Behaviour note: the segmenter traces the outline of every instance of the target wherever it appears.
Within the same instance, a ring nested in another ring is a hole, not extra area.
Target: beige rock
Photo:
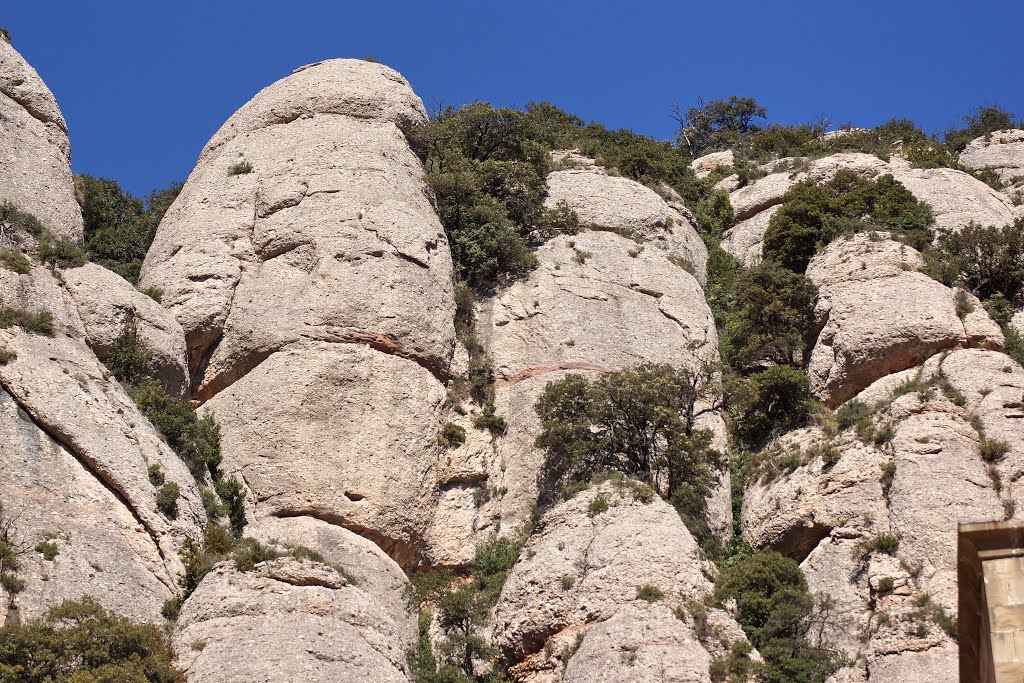
[[[757,213],[733,226],[724,234],[721,244],[722,248],[746,266],[756,265],[761,259],[763,251],[763,241],[772,217],[782,205],[775,205]]]
[[[406,683],[405,655],[412,643],[394,615],[358,585],[352,585],[331,568],[319,564],[284,558],[261,564],[249,572],[239,572],[229,563],[222,563],[206,576],[184,606],[173,638],[179,665],[195,683],[266,683],[299,680],[312,683],[356,680],[373,682]]]
[[[563,202],[576,212],[582,224],[598,230],[609,230],[627,236],[634,236],[677,256],[690,264],[694,274],[701,283],[706,279],[707,250],[693,226],[681,213],[670,207],[658,193],[633,180],[585,169],[556,171],[549,174],[547,179],[548,191],[545,206],[552,208]]]
[[[704,574],[697,546],[674,509],[655,495],[646,502],[636,499],[628,481],[620,486],[609,482],[581,493],[548,512],[524,548],[521,558],[510,574],[495,609],[495,642],[508,662],[516,662],[542,649],[547,638],[567,628],[608,619],[626,605],[643,603],[637,597],[637,588],[648,583],[663,591],[665,604],[674,605],[687,599],[699,599],[711,591],[711,583]],[[590,505],[600,497],[610,505],[605,512],[593,513]]]
[[[988,136],[980,137],[970,142],[960,155],[959,160],[962,165],[975,170],[992,169],[1004,184],[1015,184],[1024,178],[1024,130],[1010,129],[995,132]]]
[[[725,150],[704,155],[694,160],[690,163],[690,167],[695,173],[698,178],[705,178],[721,166],[732,166],[735,162],[735,157],[732,150]]]
[[[0,176],[0,201],[8,201],[39,218],[54,234],[79,243],[83,241],[83,222],[81,212],[75,198],[70,162],[70,148],[65,121],[53,96],[37,73],[9,43],[0,40],[0,141],[2,172]]]
[[[55,566],[35,564],[33,578],[50,577],[45,586],[33,581],[19,602],[24,612],[34,616],[66,597],[94,593],[102,603],[141,619],[157,619],[163,601],[177,590],[176,575],[182,568],[177,553],[185,537],[199,537],[207,521],[195,482],[184,463],[169,449],[117,382],[107,378],[106,371],[85,343],[82,323],[74,305],[48,270],[37,268],[25,276],[0,270],[0,296],[10,305],[52,312],[56,334],[51,338],[11,328],[0,331],[0,344],[17,355],[0,369],[4,401],[4,429],[10,437],[0,441],[0,469],[4,470],[6,506],[22,510],[33,547],[42,535],[54,534],[63,557]],[[180,488],[176,518],[169,519],[155,507],[156,489],[149,479],[148,467],[158,464],[167,480]]]
[[[824,323],[812,352],[809,368],[812,392],[833,406],[845,401],[880,377],[917,365],[938,351],[969,346],[1002,347],[1002,332],[987,316],[978,302],[966,294],[966,298],[973,306],[973,312],[962,320],[957,315],[956,292],[916,270],[922,263],[920,255],[911,248],[888,239],[886,233],[865,233],[835,241],[811,261],[806,275],[820,288],[816,314]]]
[[[312,517],[301,516],[284,518],[268,517],[247,526],[244,534],[269,545],[285,544],[295,546],[304,546],[322,554],[327,562],[341,567],[355,579],[357,587],[373,599],[387,614],[403,641],[410,641],[418,635],[415,616],[410,612],[403,594],[408,582],[403,570],[374,543],[344,528]]]
[[[239,474],[251,494],[249,518],[306,515],[337,524],[373,540],[404,567],[416,561],[436,494],[437,433],[445,392],[435,378],[415,363],[359,345],[310,342],[277,352],[206,404],[221,424],[225,474]]]
[[[169,392],[182,397],[188,395],[189,382],[187,349],[183,330],[174,318],[154,300],[140,292],[118,275],[98,265],[90,263],[82,267],[62,272],[62,281],[75,304],[83,325],[88,345],[102,362],[108,357],[127,320],[135,319],[141,340],[153,351],[153,364],[158,378]]]
[[[195,394],[204,401],[239,379],[269,355],[307,339],[363,344],[416,361],[440,377],[446,375],[454,344],[451,262],[444,232],[424,192],[422,168],[399,129],[425,119],[421,103],[402,76],[384,66],[360,60],[332,60],[305,67],[262,91],[225,123],[203,151],[198,164],[165,217],[143,267],[142,285],[164,289],[163,302],[185,329],[192,369],[200,374]],[[251,173],[232,174],[236,163],[251,163]]]
[[[830,613],[822,632],[825,642],[851,656],[863,655],[866,671],[849,670],[836,680],[864,680],[864,676],[909,669],[927,652],[920,665],[930,671],[955,670],[956,649],[933,618],[916,616],[921,595],[928,593],[933,604],[954,615],[956,611],[956,526],[959,521],[1002,518],[1003,505],[993,479],[979,452],[980,437],[968,419],[979,410],[968,402],[960,406],[935,386],[923,392],[893,391],[897,380],[918,379],[927,383],[941,367],[943,376],[960,375],[962,368],[979,368],[982,377],[1005,356],[991,351],[965,350],[933,357],[922,368],[883,378],[857,396],[862,402],[879,405],[873,421],[878,429],[891,428],[891,439],[881,444],[861,443],[853,428],[831,439],[815,428],[795,431],[778,442],[776,457],[799,448],[799,468],[751,483],[744,501],[743,532],[752,545],[775,547],[800,560],[813,593],[831,596]],[[878,553],[860,560],[859,543],[882,534],[893,534],[901,540],[894,557]],[[821,453],[829,443],[838,451],[839,458],[831,467],[822,461]],[[887,593],[880,588],[882,579],[892,579],[893,589]],[[1018,366],[1010,373],[996,372],[1024,377]],[[888,625],[881,620],[882,613],[889,615]]]
[[[568,662],[563,680],[567,683],[632,683],[636,681],[662,681],[666,683],[710,683],[709,667],[712,660],[688,625],[674,616],[670,608],[662,605],[626,605],[610,618],[595,625],[586,634],[579,649]]]
[[[894,160],[890,166],[895,179],[902,183],[917,199],[930,205],[935,216],[934,230],[938,233],[960,230],[972,222],[985,226],[1001,227],[1013,223],[1017,216],[1015,209],[1006,196],[964,172],[946,168],[928,169],[914,169],[901,160]]]
[[[510,534],[527,521],[538,496],[537,479],[544,456],[533,444],[540,427],[533,405],[545,386],[571,372],[591,374],[628,368],[647,362],[692,366],[700,360],[717,360],[717,335],[712,317],[696,279],[666,259],[659,250],[640,246],[625,238],[607,232],[585,232],[575,237],[563,236],[550,241],[537,251],[541,267],[482,304],[477,329],[496,369],[496,410],[509,423],[506,435],[497,440],[486,465],[487,479],[471,485],[461,483],[444,496],[432,536],[465,539],[491,532],[497,527]],[[717,498],[710,517],[725,536],[731,528],[731,510],[724,497]],[[472,545],[459,540],[450,551],[434,550],[447,558],[472,555]],[[494,492],[483,505],[472,504],[477,491]],[[728,474],[723,472],[723,486],[728,490]]]

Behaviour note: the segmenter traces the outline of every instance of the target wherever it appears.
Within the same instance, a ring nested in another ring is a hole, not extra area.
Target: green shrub
[[[732,294],[732,308],[727,318],[724,345],[729,364],[740,370],[756,369],[770,363],[802,365],[807,345],[806,340],[813,325],[817,288],[809,279],[771,263],[765,263],[745,270],[736,277]]]
[[[685,149],[690,157],[698,157],[705,153],[733,146],[748,134],[759,129],[753,122],[757,119],[764,119],[767,113],[767,109],[752,98],[733,96],[726,100],[699,101],[697,105],[689,108],[684,115],[678,108],[675,117],[679,125],[677,136],[679,147]]]
[[[1001,326],[1008,325],[1015,313],[1015,309],[1013,305],[1001,292],[997,292],[983,302],[983,307],[988,314],[995,322]]]
[[[263,544],[255,539],[246,537],[241,539],[230,554],[236,569],[240,571],[251,571],[258,564],[280,558],[284,554],[274,548]]]
[[[875,412],[874,408],[865,404],[856,398],[848,401],[839,408],[835,415],[839,430],[843,431],[852,426],[861,424],[865,420],[869,421]]]
[[[81,203],[84,223],[86,252],[91,260],[117,273],[133,284],[137,283],[141,265],[154,238],[158,224],[180,192],[181,184],[175,183],[165,190],[151,192],[144,202],[123,191],[115,181],[84,175],[75,176],[75,187]]]
[[[588,506],[588,513],[590,517],[594,517],[605,512],[609,509],[609,504],[607,499],[603,495],[599,495],[593,499]]]
[[[589,480],[598,472],[617,471],[658,488],[684,516],[696,521],[704,517],[706,498],[718,480],[717,470],[722,464],[722,455],[711,447],[711,432],[696,427],[698,397],[710,388],[714,373],[711,368],[696,372],[664,365],[645,364],[633,369],[606,374],[592,381],[578,375],[570,375],[560,381],[549,383],[534,407],[543,424],[535,443],[547,453],[542,474],[547,501],[565,484]]]
[[[32,214],[21,211],[12,203],[8,201],[0,202],[0,223],[6,224],[15,231],[21,230],[34,237],[40,237],[47,232],[46,228],[39,219]]]
[[[64,239],[55,239],[51,237],[42,239],[38,245],[37,258],[42,262],[47,263],[59,268],[75,268],[84,265],[87,259],[84,253],[76,244]]]
[[[764,259],[774,261],[795,272],[803,273],[816,252],[841,234],[876,229],[888,230],[894,238],[903,240],[917,249],[923,249],[931,243],[930,227],[935,220],[930,208],[916,199],[907,189],[890,175],[884,175],[876,179],[869,179],[844,168],[825,184],[817,185],[810,181],[798,184],[785,193],[781,208],[772,216],[764,238]]]
[[[884,533],[874,537],[861,539],[856,545],[852,554],[854,558],[865,562],[873,554],[881,554],[894,555],[898,549],[900,544],[900,538],[891,534]]]
[[[730,388],[730,412],[736,433],[746,445],[754,449],[760,448],[775,435],[803,425],[809,419],[812,402],[807,374],[802,369],[781,365],[770,367],[747,378],[734,381]]]
[[[229,176],[245,175],[253,172],[253,167],[251,163],[243,160],[234,164],[230,167],[228,172]]]
[[[0,250],[0,266],[18,274],[28,274],[31,270],[31,263],[23,254],[11,249]]]
[[[5,347],[0,347],[0,366],[5,365],[11,362],[17,358],[17,354],[13,351]]]
[[[1020,127],[1015,123],[1013,115],[997,106],[984,106],[963,117],[963,122],[968,125],[962,129],[952,128],[944,133],[944,144],[954,153],[959,153],[974,139],[991,134],[999,130],[1010,129]]]
[[[32,311],[23,308],[6,306],[0,298],[0,330],[16,326],[27,332],[52,337],[55,333],[52,314],[48,311]]]
[[[484,406],[490,404],[493,399],[493,384],[495,380],[493,367],[485,356],[478,356],[470,361],[469,371],[470,387],[470,397],[479,405]]]
[[[884,577],[879,580],[878,589],[879,593],[884,595],[890,593],[894,590],[894,579],[890,577]]]
[[[812,644],[806,639],[815,602],[808,590],[806,579],[797,562],[772,551],[760,551],[724,569],[719,576],[713,596],[719,606],[730,600],[735,601],[737,620],[764,659],[764,667],[760,674],[761,680],[779,683],[786,681],[822,683],[837,667],[839,662],[837,654]]]
[[[980,456],[987,462],[992,463],[1000,461],[1010,451],[1010,446],[1008,442],[1002,440],[986,438],[982,438],[980,445]]]
[[[456,447],[466,442],[466,433],[464,428],[452,422],[447,422],[442,428],[438,438],[439,443],[443,448]]]
[[[563,575],[560,580],[560,584],[562,589],[567,591],[573,588],[576,581],[575,576],[571,575]]]
[[[636,598],[651,603],[656,602],[664,598],[664,592],[651,584],[645,584],[636,588]]]
[[[130,315],[123,324],[120,334],[115,340],[111,351],[105,361],[107,368],[121,381],[130,385],[136,385],[153,375],[152,360],[152,353],[140,336],[137,324],[134,315]]]
[[[219,427],[211,414],[200,418],[189,402],[169,396],[155,380],[145,378],[132,392],[132,397],[149,420],[165,439],[170,447],[196,472],[207,467],[212,474],[216,472],[221,460]]]
[[[959,231],[942,233],[938,238],[934,249],[927,253],[926,273],[950,286],[961,285],[983,300],[990,300],[999,295],[1004,302],[1017,302],[1024,290],[1024,219],[1018,219],[1013,225],[1001,228],[993,227],[982,227],[973,223]],[[1005,311],[1005,305],[997,299],[997,305],[1002,305]],[[1000,317],[1005,319],[1005,312]]]
[[[184,674],[173,667],[173,653],[159,628],[149,624],[140,625],[106,611],[90,596],[78,602],[66,601],[49,611],[42,619],[30,621],[22,625],[9,624],[0,628],[0,680],[23,683],[83,682],[184,683]]]
[[[158,509],[165,515],[172,518],[176,517],[178,512],[177,503],[180,496],[180,490],[178,485],[174,482],[168,482],[159,487],[156,496],[156,504]]]
[[[495,436],[500,436],[506,433],[507,428],[507,424],[504,418],[496,414],[496,409],[494,405],[490,403],[484,407],[481,415],[474,420],[474,425],[477,429],[486,430]]]
[[[148,468],[148,477],[152,485],[157,486],[161,486],[166,481],[161,466],[158,464],[151,464]]]
[[[46,561],[53,561],[59,553],[59,547],[53,540],[42,540],[37,543],[34,549],[43,556]]]
[[[215,491],[225,507],[231,530],[236,536],[240,536],[246,524],[244,504],[245,492],[241,482],[233,477],[229,479],[221,479],[215,482]]]

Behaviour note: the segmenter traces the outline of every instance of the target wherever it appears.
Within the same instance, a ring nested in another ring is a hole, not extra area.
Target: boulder
[[[444,232],[424,191],[422,165],[409,148],[401,129],[425,119],[422,105],[400,74],[382,65],[359,60],[332,60],[307,66],[265,89],[231,117],[203,150],[199,162],[161,224],[143,267],[141,285],[164,289],[163,303],[181,323],[187,337],[197,399],[208,400],[275,352],[310,339],[370,345],[384,353],[410,359],[440,377],[446,376],[454,341],[451,260]]]
[[[194,683],[267,683],[296,680],[320,683],[355,680],[377,683],[407,683],[405,656],[413,641],[399,624],[406,616],[392,613],[370,594],[328,565],[285,557],[256,565],[252,571],[242,572],[227,562],[216,565],[184,604],[173,638],[179,665]]]
[[[63,284],[75,304],[86,335],[86,341],[100,361],[105,361],[112,351],[126,321],[132,320],[136,322],[140,338],[153,352],[153,368],[158,378],[168,392],[180,397],[187,397],[189,388],[188,359],[184,332],[173,316],[154,300],[139,291],[118,275],[98,265],[90,263],[84,266],[64,271],[62,275]]]
[[[707,250],[692,224],[678,211],[669,206],[657,192],[631,179],[606,174],[601,168],[593,167],[581,169],[554,171],[547,176],[548,195],[544,205],[551,209],[563,203],[576,212],[582,225],[594,230],[612,231],[624,236],[633,237],[663,249],[689,265],[689,269],[702,284],[706,278]]]
[[[1014,129],[997,131],[989,135],[977,138],[969,143],[959,156],[960,163],[968,168],[976,170],[992,169],[1004,184],[1011,185],[1024,181],[1024,130]]]
[[[433,376],[417,364],[358,344],[310,342],[277,352],[206,404],[221,424],[224,474],[238,474],[249,490],[248,518],[310,516],[343,526],[377,542],[382,549],[404,567],[416,563],[436,495],[435,467],[438,456],[437,433],[446,392]]]
[[[403,592],[409,583],[403,570],[374,543],[342,527],[308,516],[284,518],[267,517],[247,526],[244,534],[269,545],[303,546],[320,553],[327,562],[344,568],[349,576],[353,577],[358,588],[372,598],[387,614],[403,641],[408,642],[417,636],[416,616],[410,612]]]
[[[704,155],[695,159],[690,163],[690,167],[695,173],[698,178],[705,178],[720,167],[734,165],[735,161],[735,156],[732,150],[725,150]]]
[[[942,350],[973,346],[1000,348],[1003,343],[1002,333],[973,296],[948,288],[918,271],[924,262],[916,250],[889,239],[887,233],[862,233],[834,241],[811,261],[806,274],[820,289],[816,313],[822,327],[812,351],[809,369],[812,391],[832,407],[843,402],[880,377],[915,366]]]
[[[893,160],[890,173],[919,200],[930,205],[935,216],[934,230],[938,233],[959,230],[972,223],[987,226],[1002,227],[1013,223],[1018,216],[1014,207],[1006,195],[993,189],[983,182],[964,172],[947,168],[925,169],[910,168],[903,160]]]
[[[695,542],[674,509],[655,495],[643,495],[643,488],[627,479],[598,485],[553,508],[544,516],[507,579],[495,609],[495,642],[507,662],[517,662],[543,649],[547,640],[564,629],[609,619],[625,606],[644,604],[637,596],[637,589],[648,584],[663,592],[665,604],[675,605],[688,599],[702,599],[712,588]],[[600,499],[607,503],[607,511],[599,512],[594,502]]]
[[[636,681],[661,681],[665,683],[711,683],[709,669],[711,658],[698,639],[690,626],[675,616],[670,608],[662,605],[627,605],[610,618],[595,625],[587,631],[579,649],[569,660],[562,680],[566,683],[632,683]]]
[[[83,221],[80,208],[76,200],[70,164],[70,149],[67,126],[54,97],[37,73],[9,43],[0,39],[0,143],[3,171],[0,175],[0,202],[10,202],[20,210],[33,214],[56,235],[80,244],[83,240]]]
[[[23,614],[38,615],[66,598],[92,594],[103,604],[141,620],[158,620],[162,603],[177,591],[176,576],[183,568],[177,554],[185,537],[199,538],[207,522],[197,486],[186,465],[171,451],[120,385],[110,377],[85,342],[84,327],[71,300],[48,270],[36,267],[30,274],[20,275],[0,270],[0,296],[7,305],[54,314],[54,337],[31,333],[15,328],[0,330],[0,346],[16,355],[0,367],[0,400],[6,437],[0,441],[0,465],[3,502],[8,511],[19,515],[20,530],[30,547],[44,538],[54,538],[61,553],[52,564],[33,557],[30,586],[17,600]],[[180,490],[176,514],[169,516],[156,508],[156,486],[150,481],[149,468],[158,465],[167,482],[174,482]]]
[[[725,233],[721,242],[721,247],[747,267],[753,266],[760,262],[763,251],[763,242],[772,216],[781,208],[781,204],[776,204],[736,224]]]

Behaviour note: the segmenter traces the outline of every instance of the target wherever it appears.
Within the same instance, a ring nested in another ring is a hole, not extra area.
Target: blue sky
[[[928,130],[943,130],[980,104],[997,104],[1024,116],[1024,80],[1020,68],[1020,32],[1024,22],[1024,3],[1019,0],[956,2],[950,0],[811,2],[801,0],[665,2],[435,0],[431,2],[264,1],[228,2],[222,0],[53,2],[9,0],[0,14],[0,24],[10,31],[15,47],[36,67],[57,97],[70,126],[74,171],[113,178],[138,196],[187,176],[205,142],[229,115],[261,88],[303,64],[326,58],[373,56],[403,72],[428,107],[484,99],[507,106],[546,99],[585,118],[667,139],[673,134],[672,105],[734,95],[757,97],[775,122],[805,122],[824,114],[836,121],[870,126],[895,117],[912,117]]]

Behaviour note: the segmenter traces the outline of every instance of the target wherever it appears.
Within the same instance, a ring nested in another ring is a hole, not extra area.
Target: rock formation
[[[454,572],[448,586],[473,587],[481,577],[501,576],[472,633],[518,683],[710,682],[747,638],[736,604],[712,595],[719,571],[674,508],[647,485],[612,474],[564,493],[539,488],[543,463],[535,403],[548,384],[574,373],[591,378],[651,362],[689,368],[719,367],[719,334],[707,299],[708,251],[682,198],[669,185],[635,183],[573,149],[553,152],[544,206],[574,210],[582,230],[532,245],[536,269],[477,291],[471,324],[461,295],[458,341],[452,256],[421,164],[405,135],[427,120],[420,100],[399,73],[370,61],[341,59],[304,66],[258,93],[216,132],[159,228],[142,270],[141,285],[163,290],[160,304],[96,263],[64,270],[0,256],[0,511],[22,560],[23,593],[0,589],[0,625],[35,617],[66,599],[92,595],[106,608],[140,622],[166,623],[179,665],[194,683],[357,680],[416,683],[416,652],[451,627],[437,611],[417,616],[410,599],[441,570]],[[831,683],[945,680],[956,667],[956,523],[963,520],[1020,519],[1024,508],[1024,370],[1013,358],[1015,337],[994,322],[976,297],[927,277],[922,254],[879,232],[842,237],[820,250],[806,270],[819,291],[807,370],[811,391],[825,406],[758,452],[732,452],[724,415],[710,410],[698,422],[742,475],[742,492],[725,469],[708,504],[708,524],[726,545],[736,526],[751,549],[775,549],[800,564],[814,600],[812,640],[847,656]],[[748,266],[758,261],[765,232],[785,193],[800,181],[825,182],[845,168],[870,176],[889,172],[935,212],[937,232],[1014,222],[1024,133],[1012,129],[972,141],[959,159],[965,168],[995,172],[1002,192],[957,169],[915,169],[905,160],[850,152],[817,159],[776,159],[753,171],[763,176],[741,188],[740,174],[722,180],[737,218],[721,245]],[[53,97],[31,67],[0,39],[0,200],[39,217],[55,235],[82,242],[83,220],[74,198],[66,126]],[[240,544],[263,553],[249,564],[223,548],[197,559],[194,542],[217,540],[209,475],[189,470],[105,366],[126,323],[134,323],[166,391],[215,416],[221,428],[224,475],[240,482],[246,524]],[[492,406],[463,401],[463,386],[482,358],[494,373]],[[514,539],[506,565],[490,575],[474,557],[484,539]],[[739,151],[718,151],[690,163],[701,179],[737,163]],[[174,511],[156,503],[159,478],[179,488]],[[163,622],[165,601],[182,595],[189,591],[176,622]],[[486,409],[504,419],[504,429],[479,426]],[[461,663],[484,672],[490,653]],[[15,317],[46,312],[31,325]]]
[[[432,506],[440,410],[454,341],[451,260],[444,232],[424,192],[422,167],[409,148],[402,130],[425,119],[422,105],[402,76],[387,67],[359,60],[334,60],[306,66],[261,92],[226,122],[204,149],[197,165],[162,223],[142,270],[141,283],[164,289],[163,303],[184,328],[194,382],[193,395],[207,403],[222,425],[225,472],[239,474],[248,487],[251,517],[308,515],[360,531],[376,540],[404,565],[415,562]]]
[[[0,175],[0,202],[13,202],[20,210],[34,214],[56,235],[81,244],[83,237],[83,219],[75,197],[70,166],[70,149],[67,126],[54,97],[37,73],[8,42],[0,40],[0,120],[2,127],[3,152],[2,157],[3,171]]]

